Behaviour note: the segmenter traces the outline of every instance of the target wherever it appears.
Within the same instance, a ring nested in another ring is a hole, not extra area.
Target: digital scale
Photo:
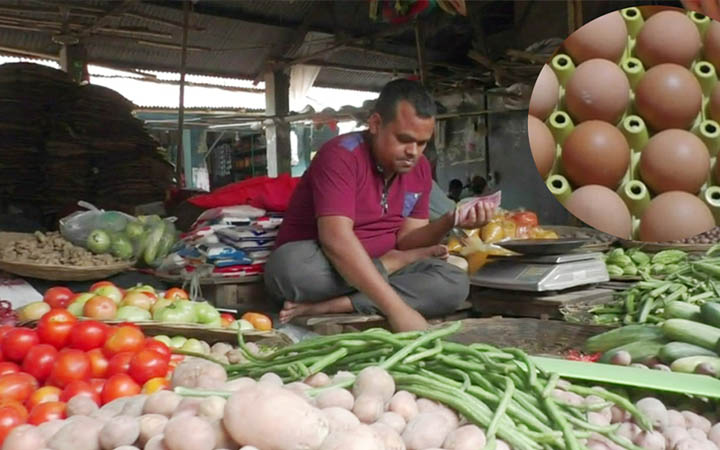
[[[582,251],[571,251],[558,254],[530,254],[534,253],[548,253],[553,251],[552,245],[546,242],[538,247],[538,252],[530,250],[532,243],[517,244],[519,249],[521,244],[525,250],[524,255],[496,259],[479,270],[471,277],[471,284],[488,288],[507,290],[536,292],[559,291],[575,287],[609,281],[609,275],[604,262],[601,258],[602,253]],[[513,251],[519,251],[512,246],[502,242],[503,247]],[[567,242],[564,247],[559,245],[554,248],[568,249]],[[582,245],[581,241],[576,247]]]

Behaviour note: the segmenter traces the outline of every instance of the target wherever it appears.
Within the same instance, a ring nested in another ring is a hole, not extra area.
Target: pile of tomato
[[[64,308],[54,308],[41,317],[36,329],[7,326],[0,327],[0,445],[13,427],[25,423],[36,425],[51,420],[65,418],[66,404],[75,395],[89,395],[99,406],[118,398],[169,388],[169,378],[173,369],[182,359],[182,355],[173,355],[169,347],[154,338],[146,337],[138,326],[128,323],[113,326],[97,321],[80,321]]]

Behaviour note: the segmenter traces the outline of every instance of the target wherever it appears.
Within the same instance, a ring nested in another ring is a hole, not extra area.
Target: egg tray
[[[642,150],[653,135],[646,125],[642,117],[636,112],[634,104],[634,88],[645,73],[644,64],[635,56],[634,49],[637,35],[644,24],[644,20],[641,8],[631,7],[620,11],[628,29],[628,40],[623,56],[618,64],[628,78],[631,89],[628,107],[617,125],[625,137],[631,150],[631,155],[629,168],[619,184],[617,192],[626,204],[631,214],[633,223],[633,238],[637,239],[641,215],[654,196],[640,178],[639,165]],[[698,197],[706,203],[713,214],[716,224],[720,225],[720,185],[714,176],[718,153],[720,149],[720,124],[709,117],[709,98],[713,88],[718,81],[718,70],[709,62],[699,58],[692,62],[690,70],[698,80],[702,89],[703,100],[700,112],[689,130],[700,138],[706,145],[710,153],[711,167],[706,181],[699,192]],[[546,185],[552,194],[563,204],[573,192],[573,187],[568,179],[562,166],[562,145],[565,139],[573,130],[575,125],[570,115],[565,109],[565,86],[576,67],[570,55],[558,51],[551,60],[549,65],[557,77],[559,84],[559,98],[556,107],[545,122],[555,139],[556,145],[556,157],[552,168],[545,179]],[[711,19],[695,12],[686,12],[687,16],[698,27],[703,41]]]

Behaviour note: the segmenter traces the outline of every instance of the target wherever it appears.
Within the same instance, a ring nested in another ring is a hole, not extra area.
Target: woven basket
[[[53,281],[88,281],[104,279],[129,269],[134,265],[134,261],[130,261],[101,266],[96,266],[82,267],[58,265],[45,265],[5,261],[0,260],[0,270],[20,276]]]

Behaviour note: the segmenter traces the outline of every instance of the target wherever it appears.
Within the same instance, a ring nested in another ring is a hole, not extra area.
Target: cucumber
[[[705,363],[712,367],[716,373],[720,373],[720,358],[716,356],[715,357],[709,356],[690,356],[675,360],[671,365],[671,370],[677,372],[690,373],[694,373],[698,365]]]
[[[609,364],[617,352],[625,351],[629,353],[633,363],[646,361],[652,358],[657,357],[660,351],[667,341],[659,339],[653,339],[651,340],[641,340],[632,342],[612,349],[604,353],[601,357],[598,362]]]
[[[662,339],[664,335],[660,327],[648,325],[629,325],[619,328],[613,329],[604,333],[590,337],[585,343],[584,350],[591,353],[607,351],[623,345],[638,341],[649,340]]]
[[[663,346],[658,355],[659,359],[666,364],[670,364],[676,360],[687,357],[696,356],[706,356],[717,357],[718,355],[714,352],[705,348],[683,342],[671,342]]]
[[[673,341],[679,341],[688,343],[712,350],[714,351],[720,339],[720,329],[705,324],[683,319],[677,319],[673,318],[665,321],[662,325],[662,330],[666,338]]]
[[[149,235],[146,242],[146,246],[144,252],[144,262],[149,265],[153,264],[157,257],[161,239],[164,233],[165,227],[163,223],[155,225]]]
[[[680,301],[671,301],[664,307],[664,317],[668,319],[676,318],[681,319],[685,319],[700,322],[701,313],[701,308],[692,304]]]
[[[702,322],[715,327],[720,327],[720,304],[713,302],[705,302],[700,308],[700,313]]]

